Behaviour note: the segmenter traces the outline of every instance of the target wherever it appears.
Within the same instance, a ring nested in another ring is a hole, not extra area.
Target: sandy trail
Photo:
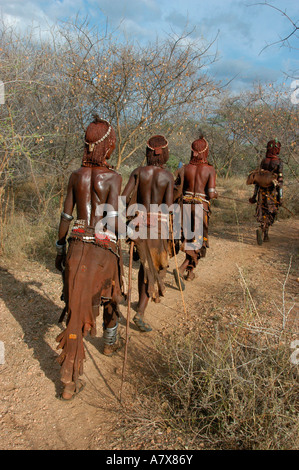
[[[119,397],[124,352],[120,352],[112,359],[102,355],[102,337],[101,317],[98,318],[98,337],[85,339],[86,359],[84,374],[86,388],[70,403],[61,402],[57,397],[61,389],[55,339],[62,327],[57,323],[63,306],[60,300],[61,283],[60,274],[37,263],[15,264],[7,266],[2,261],[0,269],[0,339],[5,345],[5,361],[0,366],[0,421],[1,449],[53,450],[106,449],[111,440],[118,440],[114,429],[118,419]],[[229,227],[224,231],[214,229],[210,237],[210,248],[205,259],[200,260],[195,280],[186,284],[184,295],[188,317],[196,320],[204,328],[210,328],[215,321],[227,323],[239,315],[244,290],[240,280],[242,275],[258,309],[263,313],[263,320],[273,326],[281,323],[281,315],[269,302],[270,294],[274,294],[277,304],[281,304],[282,286],[291,258],[292,264],[285,291],[286,306],[296,303],[288,322],[288,326],[295,336],[298,331],[298,302],[298,294],[299,220],[290,218],[287,222],[279,221],[272,227],[270,242],[261,246],[256,245],[254,224]],[[156,337],[166,331],[186,325],[182,304],[181,294],[176,287],[171,273],[176,262],[171,258],[166,280],[167,292],[160,304],[150,303],[146,313],[147,318],[154,330],[147,334],[139,333],[131,321],[127,369],[123,397],[126,403],[133,402],[136,392],[134,386],[134,370],[143,371],[144,357],[155,354],[154,343]],[[137,275],[138,263],[134,263],[132,301],[137,301]],[[125,246],[124,258],[126,273],[128,261],[128,247]],[[126,317],[126,306],[122,305],[121,310]],[[178,254],[179,263],[183,260],[183,253]]]

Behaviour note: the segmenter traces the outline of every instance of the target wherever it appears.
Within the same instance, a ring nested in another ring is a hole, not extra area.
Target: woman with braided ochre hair
[[[201,204],[203,211],[203,221],[202,246],[198,249],[190,249],[185,242],[194,242],[195,239],[189,240],[182,239],[183,243],[181,248],[186,254],[184,262],[179,268],[179,273],[175,268],[174,274],[177,286],[184,289],[184,279],[189,280],[193,280],[195,276],[194,271],[200,258],[206,256],[206,248],[208,248],[208,229],[210,213],[210,199],[217,198],[216,187],[216,175],[214,167],[208,163],[209,144],[200,130],[199,138],[194,141],[191,146],[191,157],[189,163],[181,168],[178,172],[177,177],[175,182],[174,199],[176,203],[191,205],[191,228],[194,229],[195,223],[195,205]]]
[[[248,177],[247,184],[255,184],[255,190],[253,196],[248,200],[252,204],[257,203],[256,210],[256,218],[261,227],[257,229],[257,241],[260,246],[264,242],[269,241],[269,228],[274,222],[277,216],[279,207],[282,203],[283,187],[283,164],[279,155],[281,147],[281,143],[276,138],[267,143],[266,155],[263,159],[258,170],[254,170]]]
[[[131,174],[128,182],[122,194],[126,199],[128,209],[135,204],[143,205],[145,212],[138,215],[138,230],[144,230],[145,238],[133,238],[140,261],[140,267],[138,275],[138,288],[139,296],[137,312],[133,319],[134,322],[141,332],[151,331],[151,327],[144,319],[145,310],[150,298],[158,303],[165,290],[164,279],[168,265],[169,249],[168,239],[161,236],[165,227],[168,232],[169,216],[165,214],[152,212],[150,207],[154,204],[159,206],[164,204],[168,207],[172,206],[173,200],[173,188],[174,180],[170,171],[164,168],[169,156],[168,143],[164,136],[157,135],[150,138],[147,143],[146,152],[147,166],[136,168]],[[151,229],[156,229],[157,238],[151,238]]]
[[[56,267],[64,273],[64,296],[67,314],[66,329],[56,338],[62,351],[58,359],[61,366],[61,378],[64,388],[61,398],[68,401],[81,390],[83,384],[79,377],[83,372],[83,362],[85,357],[83,339],[88,333],[96,335],[96,318],[99,313],[99,307],[103,305],[103,324],[104,354],[110,356],[122,345],[118,335],[118,303],[122,300],[120,255],[117,243],[117,221],[118,197],[120,193],[122,180],[121,176],[112,169],[107,162],[115,148],[115,133],[110,123],[96,116],[94,120],[87,128],[85,136],[85,145],[82,166],[71,174],[59,228],[57,247]],[[77,218],[69,237],[69,248],[66,252],[66,239],[75,206],[77,210]],[[104,211],[99,211],[101,204],[107,208],[106,218],[108,228],[100,226]]]

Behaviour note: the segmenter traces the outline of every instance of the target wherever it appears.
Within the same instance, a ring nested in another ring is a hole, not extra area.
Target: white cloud
[[[159,4],[156,0],[89,0],[90,10],[94,8],[102,11],[104,15],[108,16],[111,22],[118,22],[125,19],[128,20],[135,21],[137,25],[141,26],[140,23],[145,24],[149,22],[159,21],[162,14]]]
[[[143,41],[151,41],[172,31],[180,35],[184,30],[192,31],[189,39],[205,38],[210,43],[220,31],[214,49],[218,46],[220,61],[212,67],[219,76],[230,77],[238,73],[238,79],[244,83],[256,79],[267,80],[271,75],[276,76],[287,67],[297,66],[295,52],[286,48],[268,47],[261,53],[264,46],[274,42],[290,31],[290,22],[274,9],[264,5],[255,5],[256,0],[156,0],[9,0],[0,0],[0,12],[7,23],[23,30],[28,26],[40,25],[45,34],[60,19],[72,18],[79,12],[82,18],[88,17],[90,23],[97,25],[107,17],[110,26],[124,32],[127,38]],[[287,13],[296,20],[298,0],[271,0],[273,4]]]
[[[257,82],[264,83],[273,83],[277,81],[281,78],[281,72],[260,64],[253,63],[242,59],[226,59],[213,65],[210,69],[211,75],[218,81],[222,82],[223,85],[228,84],[231,89],[239,90],[251,88],[252,84]]]

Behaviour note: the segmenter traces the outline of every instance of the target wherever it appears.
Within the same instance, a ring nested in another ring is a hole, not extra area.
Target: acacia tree
[[[28,30],[26,35],[17,34],[13,28],[2,25],[1,32],[1,49],[0,53],[1,69],[1,79],[4,83],[5,93],[5,102],[0,108],[0,142],[1,146],[0,155],[1,159],[0,168],[1,193],[4,194],[7,184],[14,189],[28,180],[33,181],[34,191],[27,191],[27,203],[31,209],[35,209],[37,215],[47,210],[48,205],[58,191],[63,198],[64,180],[65,172],[72,160],[78,156],[78,140],[81,130],[78,125],[78,120],[72,110],[72,90],[69,82],[57,67],[57,52],[48,41],[37,40],[32,30]],[[58,189],[56,181],[60,182]]]
[[[227,177],[231,174],[232,170],[238,173],[244,173],[256,167],[264,156],[267,142],[273,138],[278,138],[282,144],[282,156],[288,170],[293,176],[297,175],[298,152],[297,147],[298,142],[297,133],[299,116],[297,107],[293,105],[290,99],[288,90],[283,86],[270,84],[265,86],[257,85],[251,90],[244,92],[237,96],[233,96],[228,93],[222,95],[206,122],[211,152],[211,158],[219,173]]]
[[[190,113],[190,107],[194,110],[198,102],[216,91],[203,72],[204,66],[215,59],[209,56],[209,47],[198,49],[188,35],[177,38],[171,37],[161,43],[144,46],[120,43],[114,32],[109,35],[105,29],[100,30],[89,28],[87,24],[80,25],[76,23],[49,31],[46,40],[39,37],[33,29],[21,34],[12,27],[2,24],[0,30],[1,45],[0,49],[1,79],[5,88],[5,102],[0,108],[0,243],[3,247],[3,228],[6,224],[8,214],[13,215],[15,205],[33,223],[37,225],[51,209],[53,216],[60,200],[60,208],[64,197],[65,180],[73,164],[77,166],[82,157],[84,131],[93,110],[110,120],[115,128],[118,136],[117,167],[133,158],[143,158],[143,150],[150,133],[163,133],[167,135]]]
[[[170,37],[165,40],[143,46],[130,43],[122,44],[116,41],[111,37],[89,28],[87,24],[79,25],[75,23],[63,28],[61,33],[67,46],[63,55],[63,67],[74,88],[74,95],[80,96],[81,117],[86,119],[86,114],[95,109],[112,122],[115,127],[118,139],[117,168],[138,152],[145,144],[150,134],[161,127],[167,121],[169,125],[168,132],[170,133],[177,123],[186,119],[191,109],[197,106],[207,97],[216,93],[215,85],[204,72],[204,68],[216,59],[208,54],[211,44],[205,47],[191,41],[188,34],[177,37]]]

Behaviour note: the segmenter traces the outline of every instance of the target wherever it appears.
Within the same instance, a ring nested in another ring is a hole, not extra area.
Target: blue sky
[[[106,18],[111,28],[119,28],[127,37],[142,43],[155,40],[157,36],[162,37],[172,32],[179,35],[185,30],[192,30],[192,38],[199,39],[203,38],[209,42],[216,38],[212,51],[217,51],[218,59],[209,71],[219,80],[226,81],[236,77],[232,83],[235,89],[249,88],[253,82],[271,83],[277,81],[285,81],[287,73],[299,79],[299,41],[294,35],[291,39],[292,48],[279,45],[266,46],[273,43],[286,36],[292,31],[292,25],[280,12],[263,4],[265,0],[76,0],[0,0],[0,11],[4,20],[21,28],[34,23],[40,25],[42,29],[46,29],[58,20],[72,17],[78,13],[82,18],[87,16],[92,24],[101,24]],[[298,0],[268,0],[271,5],[282,10],[295,22],[299,20]]]

